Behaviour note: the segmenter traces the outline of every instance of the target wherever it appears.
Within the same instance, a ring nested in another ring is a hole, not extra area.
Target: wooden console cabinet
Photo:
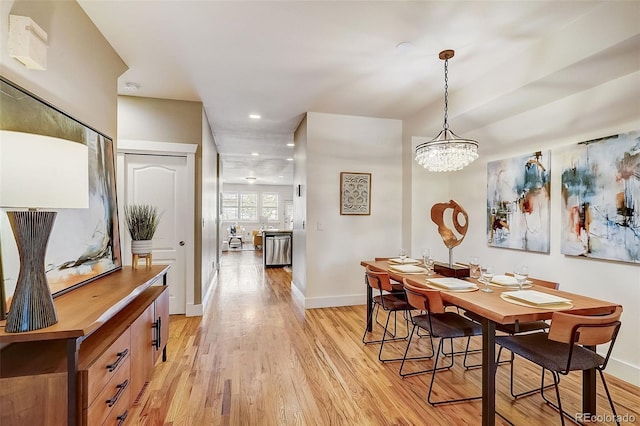
[[[22,333],[5,333],[4,322],[0,322],[0,343],[3,347],[0,353],[0,426],[66,425],[120,425],[124,423],[132,404],[138,396],[151,376],[154,364],[161,355],[166,361],[166,346],[168,338],[169,296],[166,280],[167,266],[155,266],[145,269],[124,268],[54,299],[60,322],[48,328]]]

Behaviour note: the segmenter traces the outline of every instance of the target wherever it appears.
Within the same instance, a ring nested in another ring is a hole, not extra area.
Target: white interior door
[[[150,204],[156,206],[161,216],[159,225],[153,240],[153,264],[172,264],[167,275],[170,295],[170,314],[184,314],[186,310],[186,245],[194,243],[186,240],[185,221],[187,200],[187,157],[174,156],[144,155],[124,154],[124,204]],[[123,256],[128,264],[131,264],[130,247],[130,236],[126,233]]]

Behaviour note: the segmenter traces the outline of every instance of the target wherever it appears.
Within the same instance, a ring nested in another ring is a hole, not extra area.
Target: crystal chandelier
[[[456,135],[453,131],[449,129],[448,120],[448,60],[454,56],[454,50],[445,50],[439,53],[439,58],[445,61],[444,67],[445,75],[445,92],[444,121],[443,130],[432,140],[421,144],[416,147],[416,161],[427,170],[435,172],[443,172],[460,170],[478,158],[478,142],[473,140],[462,138]]]

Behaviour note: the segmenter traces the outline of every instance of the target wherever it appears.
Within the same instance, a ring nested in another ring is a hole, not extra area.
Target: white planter
[[[152,240],[133,240],[131,243],[131,250],[132,254],[145,255],[152,252]]]

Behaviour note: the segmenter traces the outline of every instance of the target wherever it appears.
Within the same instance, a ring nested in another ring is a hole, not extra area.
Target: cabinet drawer
[[[126,419],[129,415],[131,411],[131,393],[132,391],[131,386],[127,386],[127,387],[122,394],[122,396],[111,409],[106,418],[103,424],[105,426],[120,426],[124,424]]]
[[[87,423],[86,424],[90,426],[103,424],[116,405],[123,407],[129,407],[131,402],[130,383],[130,357],[127,355],[111,379],[98,395],[93,403],[90,405],[86,414]],[[120,411],[125,411],[121,408]]]
[[[87,407],[91,405],[97,396],[116,373],[121,369],[125,359],[129,359],[130,347],[130,330],[128,329],[120,335],[120,337],[87,369],[86,373],[86,393],[87,397],[84,403],[83,407]]]

